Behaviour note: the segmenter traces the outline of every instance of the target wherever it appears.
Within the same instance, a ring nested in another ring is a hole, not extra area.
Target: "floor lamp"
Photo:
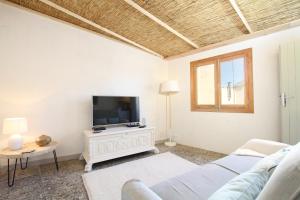
[[[166,132],[169,133],[169,141],[165,142],[165,145],[168,146],[176,146],[176,142],[174,141],[173,140],[171,131],[170,131],[172,127],[171,120],[171,95],[178,93],[180,91],[179,88],[178,81],[174,80],[170,80],[165,82],[164,82],[161,84],[160,91],[162,95],[163,93],[166,97]]]

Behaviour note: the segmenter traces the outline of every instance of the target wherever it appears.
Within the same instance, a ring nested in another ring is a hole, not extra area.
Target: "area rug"
[[[167,152],[149,157],[125,163],[114,166],[108,168],[96,170],[82,175],[83,181],[88,194],[90,200],[121,200],[121,188],[125,182],[131,179],[138,179],[143,181],[147,186],[151,186],[169,178],[180,175],[188,171],[193,169],[199,165],[197,165],[171,153]]]

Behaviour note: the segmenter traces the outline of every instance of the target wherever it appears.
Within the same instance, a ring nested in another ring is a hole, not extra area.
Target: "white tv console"
[[[153,151],[157,154],[159,152],[155,145],[154,128],[150,127],[143,128],[133,127],[135,128],[121,127],[113,127],[103,131],[99,133],[95,133],[91,130],[84,131],[84,150],[82,155],[86,162],[85,171],[91,171],[94,163],[100,162],[116,158],[138,153],[148,151]]]

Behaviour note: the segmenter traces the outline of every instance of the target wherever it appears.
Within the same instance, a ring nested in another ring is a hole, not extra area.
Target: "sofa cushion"
[[[266,183],[269,177],[268,170],[263,169],[259,169],[261,170],[249,171],[244,173],[233,179],[212,195],[209,199],[210,200],[254,200],[262,189]]]
[[[185,199],[194,200],[205,200],[213,193],[220,188],[230,180],[241,173],[248,170],[260,160],[263,158],[248,156],[244,156],[230,155],[218,160],[208,164],[200,166],[198,168],[180,176],[176,177],[160,183],[150,188],[159,195],[162,199],[167,200],[181,200]]]
[[[287,155],[280,163],[276,168],[273,174],[258,197],[258,200],[270,200],[268,199],[277,200],[283,200],[281,199],[289,200],[293,200],[300,199],[300,143],[296,144]]]
[[[238,175],[237,174],[224,168],[217,165],[211,164],[207,164],[199,167],[191,171],[180,176],[169,179],[151,187],[152,190],[159,195],[162,199],[167,200],[181,200],[185,199],[192,200],[202,200],[207,199],[210,195],[227,182],[234,177]]]
[[[255,166],[248,171],[238,176],[231,180],[211,196],[209,200],[249,200],[255,200],[267,182],[273,171],[272,169],[277,166],[280,162],[287,154],[289,150],[283,149],[271,155],[266,157],[258,162]]]

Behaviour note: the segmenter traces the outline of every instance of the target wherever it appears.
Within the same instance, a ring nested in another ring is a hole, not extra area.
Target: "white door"
[[[282,142],[291,144],[295,144],[300,141],[300,41],[294,41],[286,44],[281,45],[280,50],[280,88],[281,110],[281,124]]]

